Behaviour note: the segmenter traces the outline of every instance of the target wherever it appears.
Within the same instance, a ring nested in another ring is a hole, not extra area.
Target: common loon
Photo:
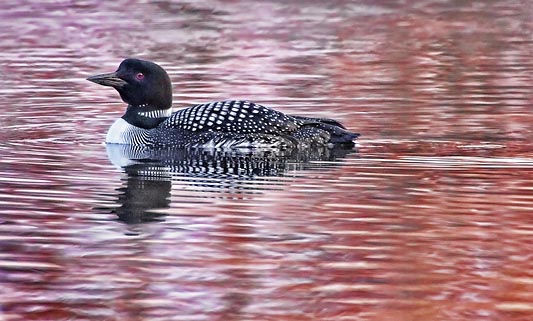
[[[151,146],[204,147],[222,148],[259,147],[284,148],[300,148],[310,146],[320,146],[340,144],[351,146],[359,134],[347,131],[343,125],[336,120],[288,115],[252,102],[236,100],[220,101],[197,105],[172,112],[172,88],[170,78],[163,68],[151,61],[129,58],[122,61],[116,72],[96,75],[86,79],[98,84],[115,88],[128,106],[124,115],[113,123],[106,136],[106,143]]]

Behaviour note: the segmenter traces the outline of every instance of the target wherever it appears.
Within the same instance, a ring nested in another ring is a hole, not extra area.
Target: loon
[[[115,121],[107,133],[106,143],[160,147],[175,146],[180,148],[197,147],[226,148],[253,148],[257,147],[278,148],[303,148],[311,146],[326,146],[343,145],[353,147],[353,142],[360,134],[350,132],[337,120],[288,115],[252,102],[239,100],[219,101],[195,105],[172,113],[172,87],[170,79],[165,70],[154,62],[132,58],[124,59],[115,72],[90,76],[87,80],[102,85],[112,87],[117,90],[124,102],[128,104],[126,111],[123,116]]]

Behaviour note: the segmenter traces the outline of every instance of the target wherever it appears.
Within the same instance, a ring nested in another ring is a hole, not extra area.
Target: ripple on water
[[[531,252],[532,225],[531,60],[528,13],[523,4],[511,1],[466,3],[421,1],[411,8],[397,3],[289,2],[285,3],[149,2],[45,2],[5,0],[0,2],[1,95],[7,103],[0,111],[0,288],[1,315],[8,320],[378,320],[529,320],[533,314]],[[288,113],[335,118],[363,134],[358,152],[339,159],[307,158],[273,158],[264,164],[236,161],[232,156],[184,158],[173,163],[146,163],[124,168],[108,158],[103,142],[106,130],[125,108],[116,93],[87,83],[86,76],[115,69],[119,60],[132,55],[157,61],[167,69],[174,84],[176,107],[218,99],[237,98],[254,100]],[[228,168],[215,161],[220,158],[231,161]]]

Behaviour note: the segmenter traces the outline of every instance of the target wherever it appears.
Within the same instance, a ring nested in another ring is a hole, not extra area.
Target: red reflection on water
[[[532,148],[530,17],[521,2],[448,3],[420,2],[406,7],[387,3],[339,1],[323,3],[165,2],[136,4],[126,1],[94,3],[3,1],[0,6],[2,64],[4,108],[0,108],[0,287],[0,312],[6,320],[173,320],[529,320],[533,312],[531,252]],[[124,57],[138,56],[162,63],[174,81],[176,106],[218,99],[241,98],[261,102],[289,113],[335,118],[362,134],[359,154],[350,155],[343,165],[289,172],[283,178],[261,177],[250,180],[213,177],[199,180],[185,174],[172,177],[172,191],[156,177],[130,177],[111,167],[101,142],[107,129],[124,108],[117,94],[85,82],[85,76],[114,69]],[[163,222],[129,225],[115,220],[126,194],[145,206],[141,194],[125,193],[135,179],[137,186],[161,195]]]

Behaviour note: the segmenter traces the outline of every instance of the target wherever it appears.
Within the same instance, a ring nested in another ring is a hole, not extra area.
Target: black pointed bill
[[[89,77],[86,79],[88,80],[95,83],[106,86],[110,86],[113,87],[118,88],[122,87],[127,84],[127,82],[116,75],[116,71],[112,73],[102,74]]]

